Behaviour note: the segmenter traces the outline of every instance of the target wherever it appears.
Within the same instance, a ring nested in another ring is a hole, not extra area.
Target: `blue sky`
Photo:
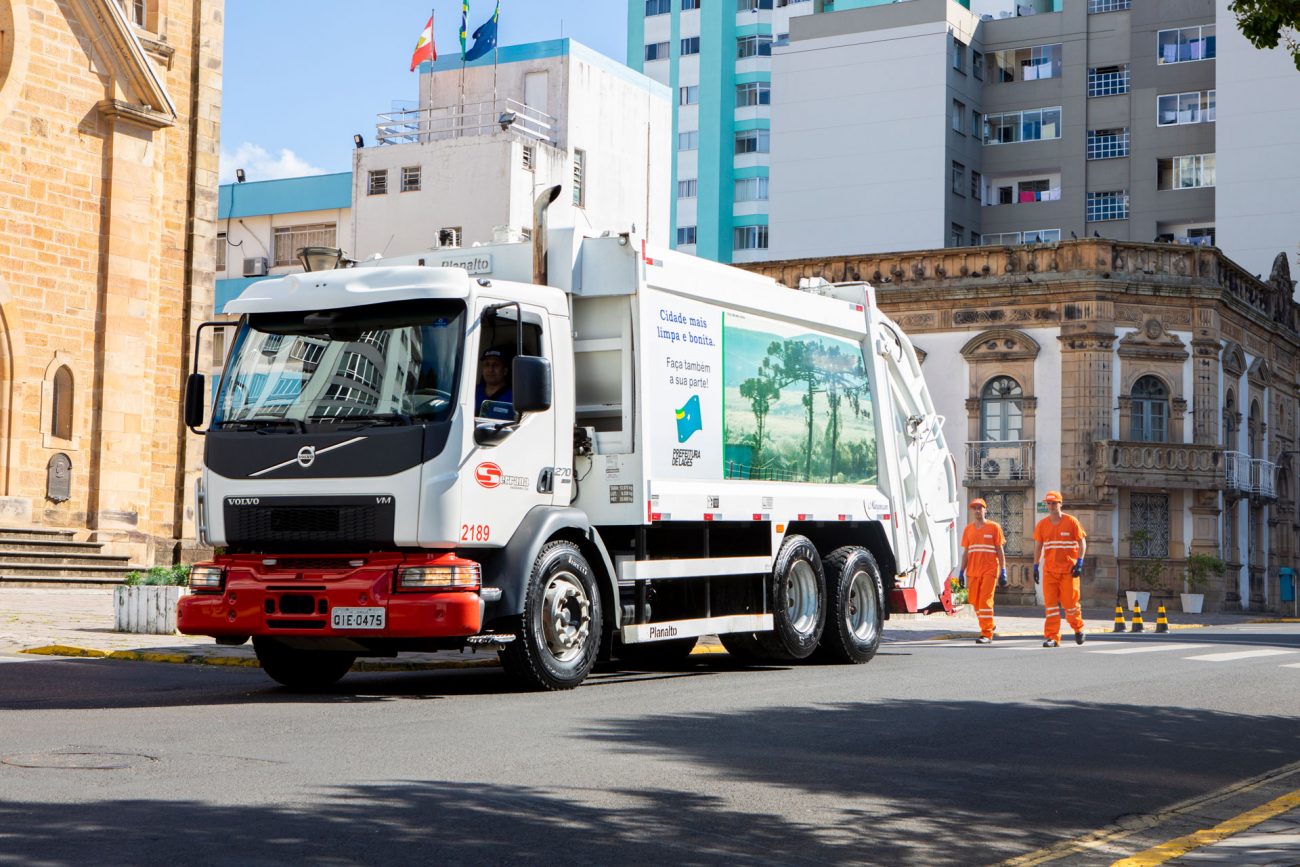
[[[235,168],[244,168],[249,181],[350,169],[354,132],[372,141],[377,114],[389,111],[395,100],[414,102],[418,95],[417,73],[408,72],[412,51],[431,10],[435,11],[435,41],[440,58],[459,54],[460,0],[228,0],[225,9],[225,43],[221,142],[223,183],[232,180]],[[627,0],[501,0],[500,44],[514,44],[569,36],[621,62],[625,60]],[[492,0],[470,0],[470,33],[492,14]]]

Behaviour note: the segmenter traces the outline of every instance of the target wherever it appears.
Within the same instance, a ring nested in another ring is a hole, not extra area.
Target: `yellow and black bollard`
[[[1123,610],[1121,605],[1117,604],[1115,610],[1113,633],[1122,633],[1126,631],[1126,622],[1124,618]]]
[[[1166,613],[1164,606],[1160,605],[1158,608],[1157,619],[1155,630],[1156,633],[1167,633],[1169,629]]]
[[[1131,624],[1130,631],[1134,633],[1139,633],[1144,631],[1144,626],[1141,613],[1141,607],[1140,603],[1135,603],[1133,609],[1133,616]]]

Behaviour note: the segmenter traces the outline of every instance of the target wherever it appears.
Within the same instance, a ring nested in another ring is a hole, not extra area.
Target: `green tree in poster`
[[[814,432],[814,395],[823,389],[818,388],[820,378],[816,365],[816,355],[811,344],[803,341],[786,339],[782,341],[775,341],[769,346],[768,356],[778,359],[773,366],[775,377],[784,386],[800,382],[806,384],[806,391],[801,400],[805,410],[807,434],[804,481],[811,479]]]
[[[826,433],[826,444],[829,463],[827,480],[833,482],[838,468],[839,439],[842,428],[841,415],[841,404],[847,398],[850,410],[856,415],[862,415],[861,399],[866,386],[865,373],[861,360],[842,352],[839,346],[833,344],[827,352],[824,345],[817,343],[818,355],[816,367],[827,395],[829,422]]]
[[[749,401],[755,420],[756,428],[752,444],[754,451],[752,464],[756,466],[762,464],[761,454],[767,437],[766,428],[766,419],[773,403],[779,400],[781,387],[770,357],[765,357],[756,375],[742,382],[739,388],[741,396]]]

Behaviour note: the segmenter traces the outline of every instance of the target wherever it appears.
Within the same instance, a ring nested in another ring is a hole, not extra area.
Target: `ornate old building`
[[[1226,573],[1206,589],[1206,610],[1276,610],[1282,585],[1297,561],[1297,361],[1300,318],[1286,256],[1280,254],[1268,279],[1246,273],[1215,248],[1088,239],[1051,244],[952,249],[758,264],[752,267],[793,287],[803,277],[873,282],[881,307],[901,324],[924,354],[928,379],[968,496],[983,496],[1007,533],[1013,600],[1032,601],[1032,532],[1047,489],[1062,489],[1068,511],[1081,519],[1089,536],[1084,585],[1085,604],[1110,605],[1123,590],[1136,589],[1145,572],[1158,600],[1176,606],[1189,553],[1213,554],[1226,562]]]
[[[181,393],[190,359],[190,334],[211,308],[215,249],[223,3],[150,0],[0,0],[0,528],[61,528],[96,539],[133,564],[172,560],[181,539],[194,536],[187,524],[187,463],[196,460],[180,417]],[[16,567],[4,547],[0,577],[37,574],[38,570]],[[35,566],[38,554],[21,561]]]

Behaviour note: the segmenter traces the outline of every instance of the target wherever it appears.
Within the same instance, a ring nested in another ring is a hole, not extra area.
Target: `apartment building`
[[[1266,172],[1292,177],[1296,168],[1248,147],[1255,125],[1269,126],[1269,109],[1289,120],[1269,130],[1272,151],[1295,139],[1300,116],[1300,75],[1284,76],[1275,60],[1257,69],[1259,58],[1234,50],[1232,69],[1221,70],[1218,31],[1236,24],[1216,0],[973,0],[970,9],[949,0],[911,0],[819,14],[792,23],[789,44],[774,49],[770,245],[772,258],[988,244],[1044,243],[1085,236],[1135,241],[1214,244],[1219,240],[1216,189],[1223,174],[1217,122],[1217,78],[1227,75],[1249,106],[1239,115],[1252,126],[1232,131],[1233,146],[1254,159],[1231,159],[1238,185],[1231,213],[1245,216]],[[1265,274],[1278,250],[1296,247],[1271,235],[1243,259],[1246,267]],[[1296,226],[1300,203],[1295,197],[1268,210],[1271,221]],[[1259,226],[1241,232],[1258,242]],[[1256,248],[1273,246],[1266,258]]]
[[[628,65],[669,87],[674,103],[672,137],[674,147],[671,170],[671,238],[675,248],[721,262],[742,262],[768,258],[769,186],[773,91],[771,65],[773,48],[787,43],[792,19],[814,12],[812,0],[629,0]]]

